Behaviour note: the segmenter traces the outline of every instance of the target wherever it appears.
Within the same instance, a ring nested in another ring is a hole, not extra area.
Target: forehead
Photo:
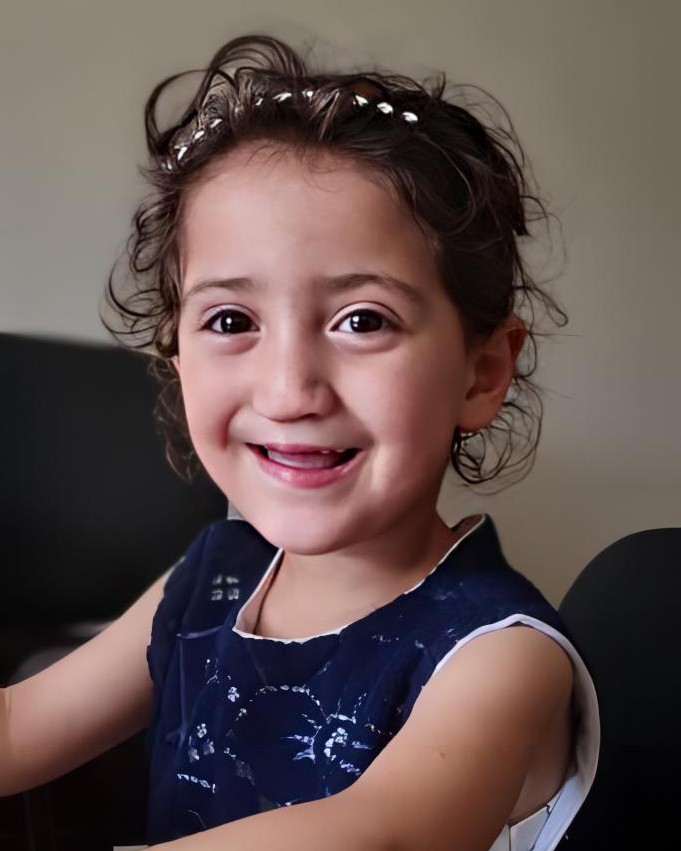
[[[303,157],[290,150],[261,146],[241,147],[214,165],[199,184],[191,189],[185,201],[182,236],[184,283],[203,276],[231,275],[282,276],[294,271],[298,276],[342,274],[363,271],[415,277],[424,281],[438,275],[433,246],[387,182],[358,164],[324,152]]]
[[[285,144],[267,140],[243,143],[209,165],[196,185],[189,190],[187,206],[199,204],[207,197],[225,196],[227,192],[244,200],[246,194],[256,200],[262,191],[270,195],[290,188],[310,194],[335,195],[365,193],[367,201],[374,200],[402,208],[388,181],[377,171],[372,171],[366,166],[347,157],[325,150],[294,148]]]

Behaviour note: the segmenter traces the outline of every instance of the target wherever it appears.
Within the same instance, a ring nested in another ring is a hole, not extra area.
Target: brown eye
[[[357,310],[346,316],[338,326],[338,330],[348,330],[353,333],[357,333],[362,334],[380,331],[390,326],[390,323],[380,314],[374,311],[368,310]],[[343,329],[344,324],[350,327],[347,329]]]
[[[212,315],[205,327],[219,334],[230,335],[234,335],[244,333],[253,329],[253,321],[245,314],[236,310],[222,310]]]

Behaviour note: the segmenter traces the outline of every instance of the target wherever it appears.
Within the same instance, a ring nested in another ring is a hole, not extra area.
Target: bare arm
[[[94,638],[48,668],[24,681],[0,690],[0,796],[10,795],[46,782],[79,766],[144,728],[148,724],[152,703],[152,686],[146,660],[146,648],[149,641],[152,619],[162,595],[165,576],[155,582],[124,614]]]
[[[403,729],[352,786],[335,796],[259,814],[157,847],[173,851],[266,851],[401,851],[487,851],[512,814],[538,748],[543,748],[545,733],[566,712],[572,688],[572,667],[564,652],[547,636],[523,626],[483,635],[462,648],[425,687]],[[545,790],[547,799],[557,790]]]

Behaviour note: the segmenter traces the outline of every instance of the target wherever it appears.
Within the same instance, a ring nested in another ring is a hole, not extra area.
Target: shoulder
[[[256,585],[277,548],[268,542],[249,524],[242,520],[224,519],[210,523],[196,537],[168,574],[162,602],[172,613],[173,620],[182,621],[186,628],[204,628],[208,625],[200,623],[203,613],[223,617],[227,608]]]
[[[533,725],[541,721],[540,716],[550,716],[554,708],[569,701],[573,686],[573,665],[568,655],[560,645],[542,630],[531,627],[519,621],[505,627],[482,631],[460,642],[455,653],[436,669],[435,673],[425,685],[421,696],[414,708],[414,716],[422,717],[434,711],[439,713],[442,704],[455,702],[464,706],[470,698],[491,709],[495,699],[504,698],[504,714],[507,720],[515,708],[532,719]]]
[[[212,522],[202,529],[168,573],[161,598],[153,620],[150,647],[148,658],[154,680],[160,681],[168,664],[177,633],[208,630],[222,624],[232,609],[253,591],[276,551],[250,524],[242,520],[225,519]]]
[[[560,620],[555,609],[547,600],[538,587],[533,584],[522,571],[508,563],[494,520],[485,513],[461,542],[461,551],[449,575],[444,571],[443,579],[455,582],[461,589],[462,595],[472,604],[485,607],[492,615],[496,612],[503,614],[522,609],[543,616],[556,625],[560,625]]]
[[[419,632],[418,638],[425,647],[431,664],[430,675],[454,653],[459,651],[466,643],[483,634],[520,623],[530,626],[538,625],[554,637],[565,632],[562,622],[556,610],[526,577],[508,564],[501,547],[494,523],[488,515],[481,515],[477,523],[454,546],[420,588],[409,605],[409,627]],[[424,669],[420,675],[429,676],[428,671]]]

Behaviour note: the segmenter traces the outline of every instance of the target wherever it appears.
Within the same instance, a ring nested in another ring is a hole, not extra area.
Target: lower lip
[[[360,450],[346,463],[338,467],[307,469],[289,467],[263,456],[258,448],[249,445],[249,448],[254,455],[261,469],[270,476],[288,485],[298,488],[317,488],[332,484],[348,477],[361,463],[365,453]]]

